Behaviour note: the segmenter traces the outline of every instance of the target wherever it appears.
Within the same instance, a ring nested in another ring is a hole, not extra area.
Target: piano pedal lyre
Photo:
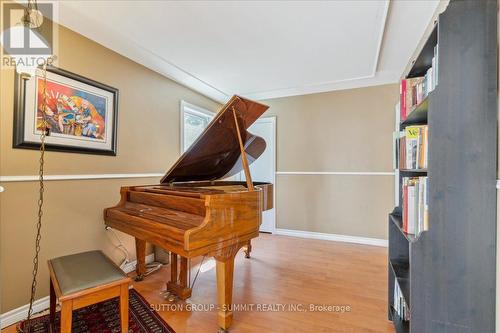
[[[165,288],[161,290],[159,294],[165,299],[167,299],[169,297],[170,293],[167,288],[166,284],[165,283]]]
[[[184,257],[180,256],[180,269],[178,274],[178,255],[172,252],[171,255],[170,266],[171,264],[171,278],[169,282],[167,282],[167,290],[171,296],[176,297],[182,300],[185,300],[191,297],[192,289],[188,285],[188,259]],[[169,301],[171,301],[169,296]]]

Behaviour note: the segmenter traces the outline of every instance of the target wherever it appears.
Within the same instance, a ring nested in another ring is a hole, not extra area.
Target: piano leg
[[[234,258],[237,251],[228,255],[215,257],[216,261],[217,291],[217,297],[219,306],[218,317],[218,324],[221,329],[220,332],[227,332],[228,329],[232,322],[233,315],[232,308],[233,275],[234,267]]]
[[[251,240],[248,240],[248,241],[245,248],[244,252],[245,254],[245,258],[250,258],[251,251],[252,249]]]
[[[180,268],[179,279],[179,283],[182,288],[188,288],[188,280],[187,282],[188,276],[188,262],[187,258],[183,257],[181,257]]]
[[[171,268],[171,279],[170,281],[174,283],[177,283],[178,279],[178,271],[177,273],[178,267],[178,255],[175,253],[171,252],[171,258],[170,262]]]
[[[141,281],[144,279],[144,275],[146,271],[145,256],[146,258],[146,241],[136,238],[135,237],[136,249],[137,264],[136,267],[136,276],[135,280],[137,281]]]

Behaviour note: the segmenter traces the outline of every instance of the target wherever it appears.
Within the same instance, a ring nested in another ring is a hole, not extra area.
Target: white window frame
[[[180,102],[180,148],[180,154],[184,154],[184,119],[185,113],[193,114],[198,116],[207,117],[209,120],[209,122],[214,118],[216,113],[206,109],[182,100]]]

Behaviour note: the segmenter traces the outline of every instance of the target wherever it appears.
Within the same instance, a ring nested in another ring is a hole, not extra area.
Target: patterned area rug
[[[119,313],[119,299],[117,298],[73,311],[72,333],[117,333],[121,332],[120,318]],[[136,290],[130,288],[129,297],[129,333],[175,333],[175,331],[151,308],[149,304]],[[32,323],[30,333],[49,333],[49,315],[45,315],[40,317],[32,319]],[[56,313],[56,331],[59,332],[60,324],[60,312]],[[20,322],[20,329],[25,327],[26,322]]]

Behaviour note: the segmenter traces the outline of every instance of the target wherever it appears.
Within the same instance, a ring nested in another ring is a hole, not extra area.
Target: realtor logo
[[[1,29],[0,42],[3,48],[2,61],[2,66],[15,66],[18,68],[35,68],[44,64],[54,53],[55,30],[54,17],[55,3],[51,2],[47,2],[39,3],[35,6],[31,4],[19,2],[2,2]]]

